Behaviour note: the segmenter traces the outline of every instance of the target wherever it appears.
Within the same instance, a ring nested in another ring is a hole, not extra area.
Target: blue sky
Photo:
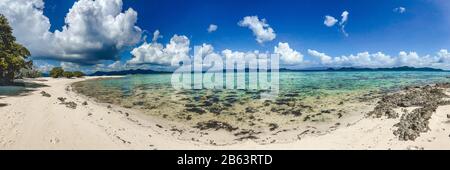
[[[143,31],[141,35],[148,35],[147,41],[151,41],[154,31],[158,29],[163,37],[157,41],[163,45],[168,44],[173,35],[185,35],[190,41],[191,49],[194,45],[211,44],[217,52],[227,49],[235,51],[251,51],[255,50],[272,52],[280,42],[288,43],[290,48],[301,54],[304,60],[318,60],[313,56],[309,55],[308,49],[315,50],[331,57],[348,55],[364,52],[374,53],[379,52],[389,56],[396,57],[401,51],[418,53],[419,56],[434,55],[441,50],[449,48],[450,26],[450,2],[443,0],[306,0],[250,0],[240,1],[218,0],[123,0],[122,13],[131,7],[137,14],[137,21],[135,25]],[[65,19],[70,9],[74,6],[75,0],[44,0],[43,14],[49,19],[50,25],[49,32],[61,31],[65,24]],[[261,43],[256,42],[251,29],[237,25],[246,16],[256,16],[260,19],[266,18],[266,22],[274,31],[277,37],[272,40]],[[348,20],[345,25],[346,37],[342,32],[338,23],[331,27],[324,26],[324,16],[329,15],[340,21],[343,10],[349,12]],[[130,51],[142,44],[142,40],[132,45],[120,49],[119,55],[114,59],[120,59],[124,63],[131,58]],[[49,58],[36,62],[40,64],[45,63],[58,64],[58,57]],[[208,34],[207,29],[210,24],[217,24],[218,30]],[[108,65],[115,61],[112,60],[100,61]],[[402,7],[406,11],[400,12],[394,9]]]

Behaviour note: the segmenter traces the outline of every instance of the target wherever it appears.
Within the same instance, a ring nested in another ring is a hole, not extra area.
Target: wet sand
[[[328,103],[324,100],[326,107],[303,112],[301,116],[297,115],[291,110],[286,116],[281,112],[272,112],[272,108],[289,107],[289,103],[282,104],[270,103],[274,107],[261,108],[265,101],[248,104],[243,107],[237,105],[234,111],[243,112],[232,119],[245,118],[245,123],[235,124],[235,119],[229,123],[222,121],[223,116],[218,118],[209,113],[198,116],[196,110],[189,110],[179,117],[186,118],[191,115],[191,121],[184,121],[157,109],[160,113],[150,114],[134,107],[126,107],[122,105],[99,102],[97,99],[74,92],[71,85],[72,83],[100,77],[89,77],[82,79],[57,79],[45,78],[38,80],[27,80],[46,85],[35,89],[26,95],[0,97],[0,103],[8,104],[0,108],[0,149],[450,149],[450,120],[447,116],[450,110],[450,106],[444,104],[436,105],[436,111],[426,118],[428,129],[412,140],[401,140],[400,136],[393,133],[399,128],[395,125],[407,119],[401,115],[411,113],[419,107],[414,104],[391,108],[399,115],[395,117],[368,115],[379,103],[381,96],[368,97],[363,100],[351,100],[344,103],[336,102]],[[165,107],[172,110],[185,111],[187,103],[179,103],[180,108],[172,107]],[[442,87],[446,94],[448,87]],[[343,110],[339,117],[339,107]],[[329,107],[338,109],[333,110],[325,109]],[[256,125],[250,126],[251,121]],[[294,106],[300,106],[297,102]],[[308,121],[304,121],[308,116]]]

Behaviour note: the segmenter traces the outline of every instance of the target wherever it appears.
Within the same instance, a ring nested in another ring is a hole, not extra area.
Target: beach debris
[[[157,126],[158,128],[162,128],[164,127],[158,124],[154,125]]]
[[[447,118],[450,119],[450,114],[447,114]]]
[[[249,136],[245,136],[235,139],[238,141],[242,141],[248,139],[252,140],[253,139],[260,139],[256,136],[252,135],[247,135]]]
[[[250,107],[246,107],[245,109],[246,113],[254,113],[258,112],[258,110],[254,108],[249,106]]]
[[[293,115],[297,117],[302,115],[302,113],[300,109],[294,109],[290,110],[287,111],[283,112],[282,111],[282,115]]]
[[[66,107],[73,109],[76,109],[77,105],[75,102],[71,101],[72,102],[68,102],[62,103],[66,105]]]
[[[53,144],[56,144],[60,142],[60,140],[59,139],[55,137],[55,138],[50,139],[50,141],[49,142]]]
[[[66,100],[67,99],[63,97],[59,97],[57,98],[60,102],[64,103]]]
[[[48,93],[44,91],[41,91],[40,94],[45,97],[50,97],[52,96]]]
[[[4,107],[9,105],[6,103],[0,103],[0,107]]]
[[[273,131],[279,127],[278,124],[272,123],[269,124],[270,129],[268,130]]]
[[[247,139],[257,139],[259,138],[255,135],[257,135],[263,132],[257,132],[253,130],[249,129],[244,129],[239,132],[234,134],[234,136],[241,136],[238,138],[234,140],[241,141]]]
[[[206,113],[206,111],[201,108],[195,107],[191,108],[184,109],[186,110],[184,111],[191,112],[192,112],[200,114],[200,115]]]
[[[183,133],[183,130],[182,129],[178,129],[174,127],[173,126],[170,130],[170,131],[177,132],[181,134]]]
[[[220,113],[224,110],[226,110],[226,108],[218,104],[213,104],[212,106],[207,108],[208,111],[217,115],[222,114]]]
[[[145,104],[143,101],[136,101],[132,103],[134,104],[132,105],[136,105],[141,106]]]
[[[72,101],[68,102],[66,102],[67,99],[63,97],[59,97],[57,98],[60,102],[60,104],[62,104],[69,108],[74,109],[76,109],[77,105],[76,103]]]
[[[414,146],[409,146],[405,149],[410,150],[424,150],[424,147]]]
[[[191,114],[190,116],[189,114],[186,118],[186,120],[191,120],[192,118]]]
[[[239,129],[236,127],[234,127],[229,124],[228,123],[214,120],[210,120],[205,122],[200,122],[193,128],[199,128],[197,129],[204,130],[213,129],[217,131],[218,130],[223,129],[230,132]]]
[[[131,142],[129,141],[127,141],[123,139],[119,136],[116,136],[116,138],[123,142],[125,144],[131,144]]]

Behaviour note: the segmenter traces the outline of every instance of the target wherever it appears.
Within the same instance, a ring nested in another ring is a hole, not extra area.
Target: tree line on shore
[[[33,61],[29,58],[31,55],[30,51],[22,45],[16,42],[16,38],[12,34],[13,29],[11,27],[7,19],[4,15],[0,14],[0,85],[7,85],[14,84],[14,79],[29,78],[37,78],[42,76],[42,72],[37,69],[33,66]],[[64,69],[60,67],[54,67],[50,72],[50,76],[54,78],[64,77],[69,78],[78,77],[82,77],[86,75],[83,72],[79,71],[64,71]]]

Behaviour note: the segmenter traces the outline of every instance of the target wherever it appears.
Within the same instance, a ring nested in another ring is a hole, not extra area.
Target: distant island
[[[359,68],[353,67],[331,68],[322,68],[300,69],[289,69],[283,68],[278,71],[283,72],[303,72],[324,71],[348,71],[346,72],[355,71],[424,71],[445,72],[449,72],[446,70],[426,67],[422,67],[418,68],[414,67],[403,66],[403,67],[381,68]],[[111,71],[98,71],[91,74],[89,75],[92,76],[103,76],[124,75],[147,74],[163,74],[172,73],[172,71],[157,71],[149,69],[129,69],[131,70]],[[246,73],[250,70],[246,69]],[[225,69],[224,72],[226,71]]]
[[[89,75],[92,76],[105,76],[122,75],[126,75],[143,74],[156,74],[169,73],[173,73],[169,71],[158,71],[147,69],[130,69],[130,70],[112,71],[98,71],[91,74]]]
[[[327,71],[447,71],[445,70],[432,68],[426,67],[422,67],[418,68],[414,67],[403,66],[404,67],[381,68],[356,68],[352,67],[334,68],[329,68],[325,70]]]

